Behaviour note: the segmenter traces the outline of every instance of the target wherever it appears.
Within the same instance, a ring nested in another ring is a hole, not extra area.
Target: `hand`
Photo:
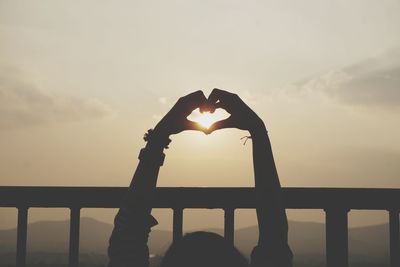
[[[222,108],[232,115],[224,120],[219,121],[214,123],[207,129],[207,133],[210,133],[216,130],[226,128],[237,128],[243,130],[247,130],[251,133],[260,129],[266,129],[263,122],[254,111],[243,102],[238,95],[222,90],[218,89],[214,89],[210,95],[208,99],[208,105],[213,108],[209,111],[213,112],[217,108]]]
[[[154,130],[160,134],[168,136],[172,134],[176,134],[181,132],[185,130],[197,130],[205,132],[205,128],[198,123],[188,120],[187,118],[192,112],[194,110],[198,108],[202,111],[206,111],[205,108],[207,105],[207,99],[204,94],[201,90],[200,90],[187,95],[180,98],[172,108],[162,119],[157,125]]]

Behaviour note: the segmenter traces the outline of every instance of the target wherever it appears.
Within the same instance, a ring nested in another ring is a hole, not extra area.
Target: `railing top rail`
[[[68,208],[72,207],[91,208],[118,208],[127,189],[126,187],[57,187],[15,186],[0,186],[0,207],[63,207]],[[357,209],[380,210],[400,210],[400,189],[370,188],[283,188],[283,197],[286,208],[301,209]],[[254,188],[213,188],[161,187],[157,189],[153,207],[160,208],[254,208],[256,204]]]

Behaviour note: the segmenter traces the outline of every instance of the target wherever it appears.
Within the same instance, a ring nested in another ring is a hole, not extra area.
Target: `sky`
[[[179,97],[199,89],[208,94],[216,87],[235,92],[258,113],[267,125],[282,186],[291,187],[400,187],[400,115],[400,15],[400,0],[369,0],[239,1],[232,0],[174,1],[39,1],[29,2],[0,0],[0,185],[62,186],[127,186],[137,163],[137,154],[144,145],[143,134],[155,125]],[[187,132],[174,136],[159,178],[158,186],[254,186],[250,143],[244,146],[240,138],[248,134],[244,131],[225,129],[208,136],[197,132]],[[387,221],[386,213],[354,215],[354,225]],[[290,218],[302,220],[323,220],[322,212],[288,211]],[[0,209],[3,219],[0,228],[15,227],[15,210]],[[31,220],[67,217],[65,211],[42,212],[29,216]],[[108,221],[112,220],[113,212],[96,211],[93,216]]]

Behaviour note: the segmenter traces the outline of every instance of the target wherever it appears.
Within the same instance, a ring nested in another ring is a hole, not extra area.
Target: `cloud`
[[[112,114],[111,109],[96,99],[84,99],[76,97],[64,96],[51,94],[43,90],[27,79],[21,72],[9,69],[0,68],[0,130],[25,127],[71,121],[77,121],[104,117]]]
[[[400,107],[400,49],[396,49],[378,57],[371,58],[339,70],[336,70],[302,82],[295,85],[303,92],[314,93],[321,92],[343,103],[353,105],[363,105],[383,107]]]
[[[158,99],[159,103],[164,105],[168,104],[168,98],[166,97],[161,97]]]

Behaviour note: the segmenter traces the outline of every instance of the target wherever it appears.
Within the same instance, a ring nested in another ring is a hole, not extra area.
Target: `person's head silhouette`
[[[186,234],[179,240],[174,242],[167,251],[161,263],[161,267],[179,267],[183,266],[200,267],[223,267],[227,266],[232,267],[245,267],[249,266],[246,259],[233,245],[220,235],[213,233],[200,231]]]

